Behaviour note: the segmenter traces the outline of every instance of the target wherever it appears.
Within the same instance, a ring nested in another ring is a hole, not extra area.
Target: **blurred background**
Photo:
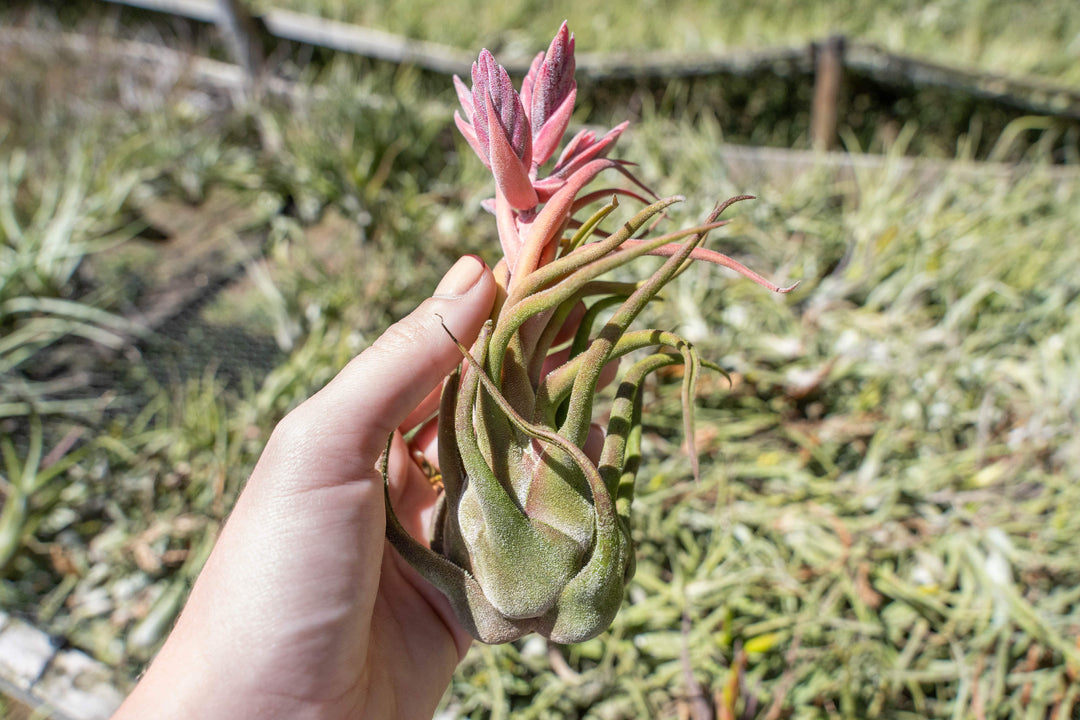
[[[681,428],[677,372],[650,384],[636,514],[637,572],[613,629],[582,645],[554,646],[539,638],[470,650],[445,698],[439,718],[542,718],[1077,717],[1080,700],[1080,215],[1080,8],[1069,0],[830,2],[493,2],[314,0],[7,0],[0,9],[0,718],[104,719],[162,642],[274,423],[425,296],[461,253],[498,260],[496,228],[479,204],[492,190],[485,170],[453,128],[452,72],[463,74],[481,46],[519,73],[566,19],[577,36],[579,96],[573,128],[634,122],[616,149],[658,193],[687,195],[670,224],[700,219],[718,198],[750,192],[711,245],[795,291],[780,297],[714,267],[692,268],[645,321],[679,329],[732,376],[702,378],[697,400],[702,480],[692,481]]]

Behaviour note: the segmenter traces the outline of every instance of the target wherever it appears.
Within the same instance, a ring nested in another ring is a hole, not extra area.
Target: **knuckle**
[[[317,439],[316,423],[312,422],[311,414],[303,404],[287,414],[276,426],[272,432],[266,448],[280,457],[300,458],[309,452]]]
[[[411,352],[430,346],[432,341],[429,313],[417,313],[404,320],[391,325],[372,345],[371,350],[392,355],[405,352]]]

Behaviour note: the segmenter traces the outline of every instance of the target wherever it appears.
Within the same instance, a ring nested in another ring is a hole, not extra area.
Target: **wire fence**
[[[592,80],[639,78],[682,78],[716,74],[750,74],[781,65],[820,73],[833,63],[841,74],[845,70],[871,77],[880,82],[944,88],[972,96],[1001,102],[1034,114],[1080,120],[1080,90],[1030,77],[1013,77],[950,66],[891,51],[876,45],[834,36],[802,46],[714,53],[639,52],[608,54],[579,54],[576,67],[582,77]],[[156,11],[220,26],[239,43],[236,56],[252,57],[263,33],[270,37],[386,61],[412,64],[433,72],[467,74],[474,54],[461,49],[281,9],[272,9],[257,18],[248,13],[240,0],[102,0],[109,3]],[[502,58],[510,72],[524,73],[532,57]]]

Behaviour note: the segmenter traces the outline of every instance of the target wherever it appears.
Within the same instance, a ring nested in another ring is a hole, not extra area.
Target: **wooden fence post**
[[[843,81],[845,38],[841,36],[832,36],[823,42],[813,44],[813,51],[815,74],[813,102],[811,112],[811,136],[812,146],[815,150],[826,151],[834,147],[837,136],[838,106],[840,89]]]
[[[236,63],[243,68],[248,79],[249,89],[257,95],[259,82],[263,69],[264,58],[262,45],[263,39],[259,22],[254,18],[242,0],[218,0],[218,9],[217,24]]]

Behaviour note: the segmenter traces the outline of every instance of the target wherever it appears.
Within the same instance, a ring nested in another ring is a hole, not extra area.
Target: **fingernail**
[[[466,255],[459,259],[444,276],[438,285],[433,296],[437,298],[451,299],[459,297],[466,293],[479,281],[485,267],[484,262],[474,255]]]

